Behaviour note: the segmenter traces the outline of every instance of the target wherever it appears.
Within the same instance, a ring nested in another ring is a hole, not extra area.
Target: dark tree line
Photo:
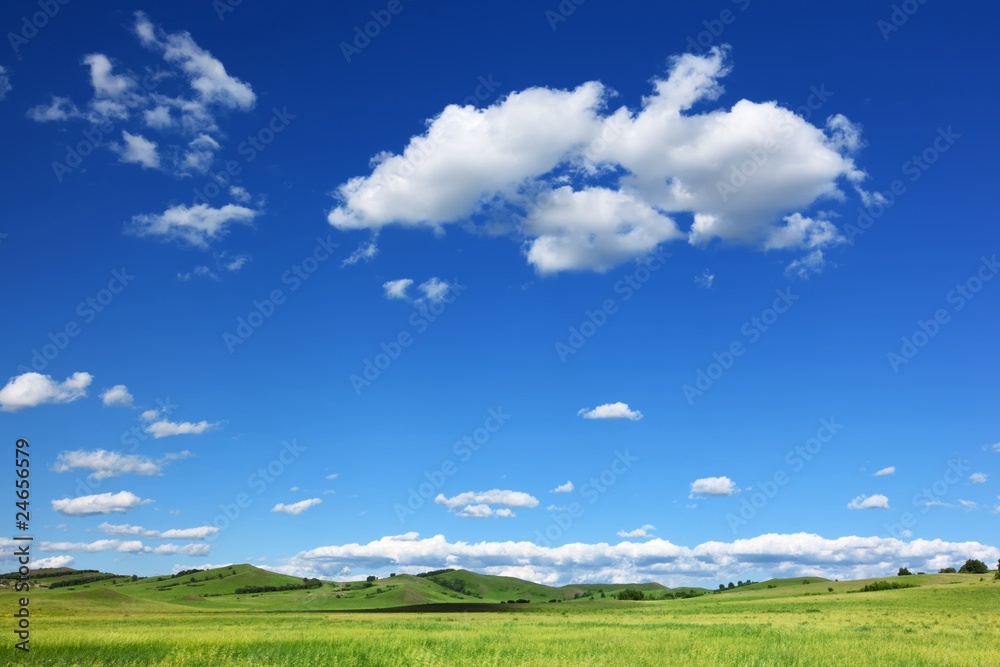
[[[249,586],[237,588],[234,594],[250,594],[296,590],[313,589],[322,587],[322,582],[318,579],[303,578],[303,584],[288,584],[280,586]]]

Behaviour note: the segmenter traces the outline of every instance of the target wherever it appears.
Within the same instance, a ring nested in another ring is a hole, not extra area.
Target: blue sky
[[[996,64],[989,27],[996,10],[970,5],[979,18],[940,3],[844,3],[833,15],[797,3],[721,2],[673,6],[514,2],[492,8],[393,1],[288,9],[223,1],[153,5],[7,3],[0,12],[0,116],[5,127],[0,257],[6,267],[0,417],[6,439],[31,441],[31,532],[44,563],[143,574],[243,561],[295,574],[340,578],[458,566],[549,582],[650,580],[709,585],[737,578],[808,574],[845,577],[997,559],[999,455],[995,342],[1000,302],[991,174],[998,132],[981,74]]]

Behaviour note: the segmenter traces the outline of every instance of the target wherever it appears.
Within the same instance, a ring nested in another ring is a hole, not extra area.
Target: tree
[[[632,589],[624,589],[618,593],[618,600],[643,600],[645,596],[643,592],[638,590]]]
[[[377,577],[373,575],[368,575],[370,576],[366,577],[366,582],[372,582],[376,581]]]
[[[956,569],[953,567],[947,567],[939,569],[939,573],[945,574],[943,573],[956,573]]]
[[[960,573],[985,574],[989,571],[985,563],[977,559],[968,559],[961,567],[958,572]]]
[[[719,586],[719,590],[725,590],[725,584],[720,583]]]
[[[138,579],[137,575],[133,574],[130,579],[131,582],[136,582]]]
[[[602,591],[600,591],[600,596],[602,599],[606,597],[604,592]]]
[[[900,567],[897,576],[909,576],[913,574],[905,567]]]
[[[729,582],[727,587],[728,589],[732,589],[735,588],[733,582]]]

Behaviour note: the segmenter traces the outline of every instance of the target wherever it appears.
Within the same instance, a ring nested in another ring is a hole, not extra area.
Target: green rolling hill
[[[547,602],[552,601],[569,602],[601,599],[602,591],[608,600],[625,588],[640,590],[656,598],[678,594],[705,594],[707,590],[687,588],[672,590],[656,583],[634,584],[584,584],[553,587],[510,577],[481,574],[465,570],[440,570],[414,576],[403,574],[371,581],[337,582],[302,579],[243,564],[204,570],[132,579],[130,575],[74,570],[66,567],[32,572],[32,596],[43,596],[52,603],[65,608],[122,605],[144,605],[166,609],[187,608],[216,609],[255,608],[263,610],[302,610],[386,608],[420,604],[465,603]],[[0,575],[0,594],[13,589],[14,573]]]
[[[403,574],[366,581],[342,582],[307,580],[243,564],[141,578],[118,574],[64,568],[33,571],[31,595],[33,602],[69,613],[114,609],[169,613],[192,611],[342,611],[399,608],[416,605],[507,603],[548,603],[552,602],[622,604],[615,596],[626,587],[644,592],[646,599],[666,600],[718,593],[715,599],[742,599],[746,597],[807,596],[854,592],[868,581],[834,582],[818,577],[806,577],[768,580],[721,591],[698,588],[667,588],[657,583],[631,584],[576,584],[554,587],[510,577],[482,574],[464,570],[440,570],[414,575]],[[905,579],[916,586],[967,582],[971,575],[916,575]],[[15,573],[0,574],[0,597],[20,595],[14,591]]]

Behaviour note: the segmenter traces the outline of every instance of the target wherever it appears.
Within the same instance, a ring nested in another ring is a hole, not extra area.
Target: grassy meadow
[[[287,665],[445,666],[532,665],[724,665],[728,666],[861,665],[912,667],[927,665],[977,666],[1000,665],[1000,583],[990,575],[916,575],[904,578],[913,588],[863,593],[857,591],[869,581],[775,580],[715,595],[648,601],[589,600],[589,593],[618,587],[545,587],[512,579],[463,573],[465,594],[460,601],[489,602],[516,594],[533,595],[531,604],[513,604],[499,612],[357,613],[348,610],[420,601],[456,601],[455,592],[422,578],[405,576],[379,580],[371,586],[324,583],[319,589],[234,595],[236,585],[274,585],[297,580],[243,566],[196,574],[193,583],[187,577],[103,580],[85,586],[32,590],[30,655],[14,651],[10,637],[6,664],[137,667]],[[0,590],[5,609],[15,609],[14,591]],[[547,602],[555,591],[562,591],[564,603]],[[651,584],[650,592],[670,590]]]

